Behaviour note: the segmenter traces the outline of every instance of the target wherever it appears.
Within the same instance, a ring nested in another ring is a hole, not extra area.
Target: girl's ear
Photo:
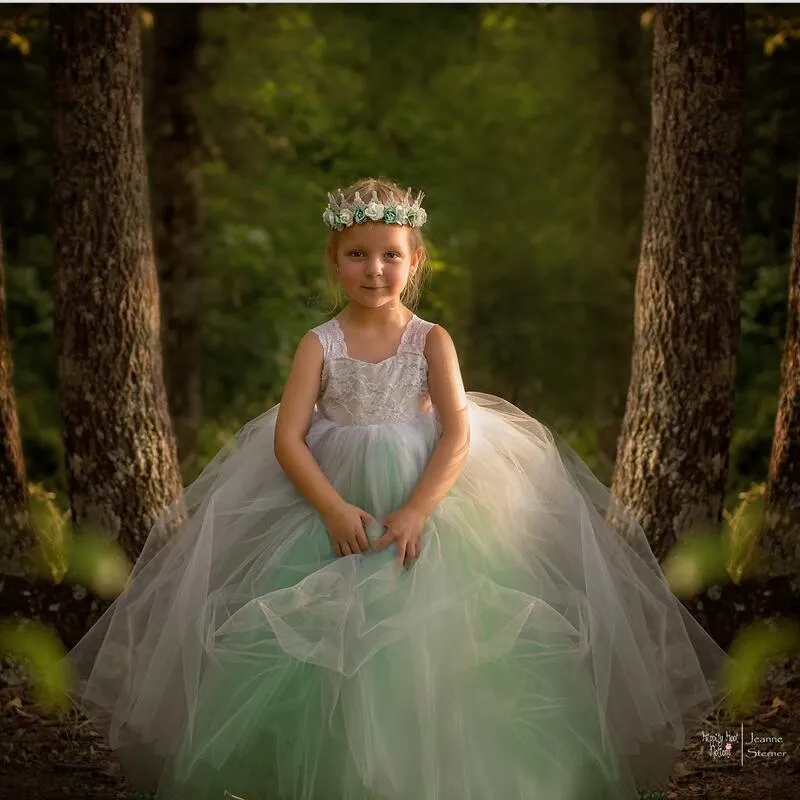
[[[418,247],[412,255],[411,260],[411,267],[410,271],[412,275],[415,274],[419,267],[421,262],[424,255],[424,247]]]

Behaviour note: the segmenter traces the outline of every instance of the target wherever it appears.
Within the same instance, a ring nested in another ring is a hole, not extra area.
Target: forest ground
[[[759,705],[749,714],[727,722],[710,719],[688,744],[676,766],[669,785],[668,800],[800,800],[800,659],[786,659],[775,664],[764,677]],[[1,683],[0,688],[0,800],[130,800],[119,766],[106,746],[85,721],[72,712],[61,719],[41,713],[34,704],[29,688]],[[744,764],[739,740],[727,751],[723,743],[719,756],[709,751],[709,734],[740,735],[744,730]],[[756,737],[781,736],[782,743],[748,745],[751,735]],[[750,748],[765,752],[784,752],[782,756],[746,756]]]

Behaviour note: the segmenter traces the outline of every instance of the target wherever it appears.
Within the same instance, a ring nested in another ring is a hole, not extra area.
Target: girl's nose
[[[367,259],[366,266],[366,270],[368,275],[372,276],[381,274],[382,270],[382,264],[380,259]]]

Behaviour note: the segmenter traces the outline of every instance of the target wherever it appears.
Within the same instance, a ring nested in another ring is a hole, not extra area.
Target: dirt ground
[[[730,720],[709,719],[684,750],[670,781],[668,797],[673,800],[800,800],[800,661],[785,659],[771,669],[765,678],[760,704],[751,715]],[[73,712],[61,720],[38,712],[27,689],[3,684],[0,688],[0,800],[131,800],[117,763],[98,735]]]

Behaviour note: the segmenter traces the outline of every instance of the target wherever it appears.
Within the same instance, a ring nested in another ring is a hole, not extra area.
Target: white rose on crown
[[[349,226],[353,221],[353,212],[347,209],[342,209],[340,212],[340,217],[341,223],[345,226]]]
[[[364,213],[371,220],[378,221],[383,219],[384,211],[384,206],[382,203],[371,201],[366,207]]]

